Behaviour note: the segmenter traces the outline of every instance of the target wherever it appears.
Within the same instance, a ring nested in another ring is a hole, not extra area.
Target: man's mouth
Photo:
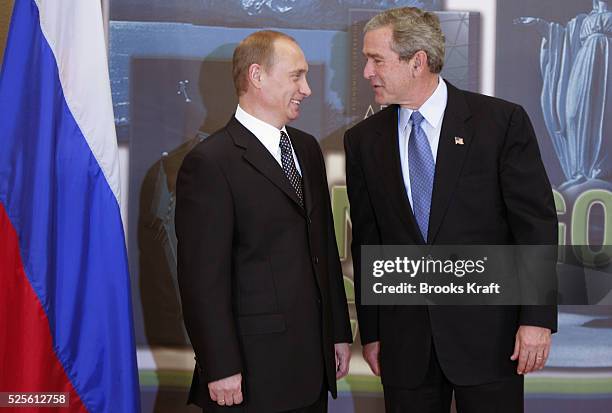
[[[291,102],[299,106],[301,103],[301,101],[300,100],[292,99],[291,98]]]

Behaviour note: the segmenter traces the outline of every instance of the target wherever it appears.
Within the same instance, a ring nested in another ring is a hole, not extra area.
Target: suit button
[[[314,256],[313,258],[313,262],[316,264],[318,264],[319,260],[317,256]]]
[[[307,222],[308,220],[308,224],[312,224],[312,220],[309,216]]]

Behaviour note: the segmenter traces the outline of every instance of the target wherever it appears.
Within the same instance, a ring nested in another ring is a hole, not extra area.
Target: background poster
[[[538,137],[544,163],[554,188],[559,220],[561,225],[560,244],[590,245],[591,250],[610,247],[612,231],[608,215],[612,212],[611,135],[609,105],[612,98],[609,49],[612,18],[606,1],[570,0],[498,2],[496,28],[496,70],[495,95],[524,105],[531,118]],[[603,277],[592,271],[586,271],[583,288],[590,301],[609,304],[594,306],[560,306],[559,332],[554,338],[552,352],[544,375],[572,377],[576,386],[584,386],[585,393],[576,405],[587,411],[609,408],[609,402],[596,401],[596,383],[590,389],[584,384],[602,374],[609,376],[612,369],[612,355],[610,351],[612,339],[612,302],[609,295],[610,263],[605,261],[598,268]],[[577,390],[550,385],[548,390],[555,390],[540,407],[544,411],[567,408],[558,400]],[[612,384],[603,388],[609,400]],[[561,265],[560,276],[564,273]]]
[[[136,332],[144,412],[199,411],[184,405],[193,367],[193,354],[182,323],[177,292],[174,226],[174,184],[181,161],[192,146],[225,124],[235,109],[236,100],[230,75],[232,50],[240,40],[258,28],[272,28],[286,32],[299,42],[310,64],[309,81],[314,94],[302,105],[302,117],[292,125],[317,136],[324,151],[334,213],[334,218],[355,334],[358,328],[354,318],[351,257],[348,251],[350,229],[344,174],[344,155],[341,141],[345,128],[380,109],[373,104],[367,82],[362,80],[361,31],[362,23],[381,9],[410,5],[441,11],[445,5],[441,0],[257,0],[253,1],[231,0],[110,0],[110,65],[113,99],[118,136],[129,160],[128,242],[133,289]],[[545,123],[540,97],[543,83],[540,71],[540,34],[527,25],[513,23],[516,18],[533,16],[565,24],[571,19],[592,9],[590,0],[528,2],[522,0],[515,2],[497,2],[496,29],[495,64],[485,69],[495,73],[495,95],[522,104],[533,120],[546,168],[566,207],[559,215],[570,238],[573,228],[581,229],[593,246],[608,241],[612,230],[604,219],[612,204],[594,202],[578,220],[572,218],[574,201],[586,188],[570,190],[561,187],[567,180]],[[527,412],[609,411],[612,401],[611,307],[564,307],[561,315],[562,331],[555,336],[550,365],[544,372],[528,377],[526,387]],[[442,76],[461,88],[477,91],[481,89],[481,16],[467,8],[460,12],[439,13],[447,39],[446,63]],[[340,398],[330,403],[331,412],[384,412],[380,382],[372,376],[361,358],[358,339],[354,348],[351,376],[339,383]],[[594,90],[602,89],[610,79],[604,76],[592,85]],[[604,138],[601,152],[606,159],[611,144]],[[610,176],[600,178],[595,188],[604,187]],[[587,292],[597,296],[595,287]]]
[[[564,228],[561,242],[565,244],[589,244],[595,249],[610,244],[612,229],[609,224],[612,202],[612,169],[610,123],[612,119],[607,108],[611,102],[610,33],[612,26],[612,15],[604,1],[556,1],[544,0],[536,3],[527,1],[499,2],[497,12],[496,86],[496,96],[522,104],[532,119],[548,174],[555,189],[560,222]],[[589,369],[612,368],[612,356],[605,349],[612,341],[612,306],[561,306],[560,331],[556,338],[556,349],[548,363],[551,368],[581,369],[586,373]],[[612,303],[609,296],[599,296],[595,277],[587,274],[586,292],[593,301]],[[581,199],[591,198],[587,211],[579,211]],[[609,276],[610,264],[600,266]],[[583,348],[584,343],[589,343],[589,349]]]

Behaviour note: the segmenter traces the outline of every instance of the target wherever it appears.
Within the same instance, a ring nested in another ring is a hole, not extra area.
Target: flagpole
[[[107,54],[108,56],[109,44],[109,28],[110,6],[110,1],[108,0],[99,0],[101,1],[101,3],[103,22],[104,37],[106,46]]]

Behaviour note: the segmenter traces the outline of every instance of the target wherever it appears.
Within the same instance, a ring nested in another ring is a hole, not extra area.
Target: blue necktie
[[[409,172],[414,215],[424,240],[427,242],[429,218],[435,169],[435,165],[429,142],[425,133],[421,127],[421,123],[424,118],[418,111],[414,111],[411,116],[412,126],[409,138],[408,149]]]

